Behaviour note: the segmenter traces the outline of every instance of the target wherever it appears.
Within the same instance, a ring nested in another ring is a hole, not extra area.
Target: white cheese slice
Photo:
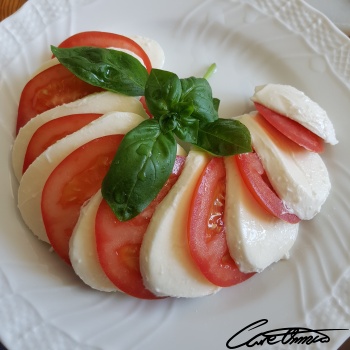
[[[217,292],[221,288],[209,282],[202,274],[191,257],[187,241],[187,226],[188,216],[191,198],[197,182],[202,172],[209,160],[205,153],[197,151],[191,150],[186,160],[184,168],[179,178],[168,194],[157,208],[151,220],[143,240],[140,253],[140,266],[145,286],[155,294],[159,296],[186,297],[197,297],[211,294]]]
[[[163,49],[157,41],[153,39],[137,35],[134,35],[129,37],[141,46],[148,56],[151,62],[153,68],[157,68],[159,69],[163,67],[164,66],[165,56]]]
[[[142,116],[146,118],[148,117],[141,103],[138,98],[123,95],[110,92],[103,92],[90,95],[76,101],[53,108],[31,119],[25,126],[21,128],[14,142],[12,153],[12,163],[15,175],[19,181],[22,176],[22,172],[25,155],[29,143],[33,135],[40,126],[51,120],[72,114],[85,113],[98,113],[103,114],[114,111],[127,112],[131,112]]]
[[[53,58],[51,58],[43,62],[38,69],[37,68],[31,76],[30,79],[31,79],[37,75],[45,70],[54,66],[55,65],[59,64],[59,62],[57,58],[55,57]]]
[[[100,264],[96,247],[95,232],[95,222],[97,211],[102,200],[102,195],[100,190],[81,208],[79,219],[75,227],[70,241],[69,250],[70,261],[75,272],[82,280],[86,284],[95,289],[108,292],[116,291],[120,291],[109,279],[104,272]]]
[[[50,174],[61,161],[73,151],[91,140],[104,136],[115,134],[125,134],[144,120],[142,117],[136,114],[124,112],[113,112],[105,115],[77,131],[60,140],[50,147],[43,153],[30,165],[20,181],[18,192],[18,207],[24,221],[34,234],[40,239],[47,242],[48,241],[41,213],[41,197],[43,188]]]
[[[234,157],[225,157],[226,179],[225,220],[225,225],[227,242],[231,257],[235,260],[241,271],[245,273],[254,272],[260,272],[273,263],[285,258],[289,257],[289,251],[293,245],[297,237],[299,224],[289,224],[273,216],[260,206],[251,194],[249,190],[245,185],[235,161]]]
[[[308,220],[313,218],[321,209],[321,207],[329,195],[331,185],[327,169],[319,154],[308,151],[289,140],[271,126],[263,117],[258,114],[248,114],[238,118],[241,122],[247,126],[251,133],[253,146],[261,160],[270,182],[278,195],[282,200],[291,213],[296,214],[301,220]]]
[[[255,92],[252,98],[253,101],[261,104],[270,109],[299,123],[314,133],[322,138],[327,142],[334,145],[338,143],[333,125],[325,110],[320,107],[317,103],[312,100],[302,92],[291,86],[278,84],[267,84],[255,88]]]

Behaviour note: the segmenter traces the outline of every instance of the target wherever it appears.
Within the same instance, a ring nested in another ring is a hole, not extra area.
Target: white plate
[[[108,1],[31,0],[17,13],[0,24],[0,114],[1,207],[0,214],[0,337],[10,349],[62,350],[79,349],[101,349],[105,350],[128,349],[226,349],[226,341],[243,327],[260,319],[268,319],[269,323],[249,335],[280,327],[305,326],[315,329],[326,328],[350,328],[350,246],[349,223],[350,188],[348,184],[350,173],[349,157],[350,103],[350,40],[325,18],[300,1],[177,0],[171,2],[159,0]],[[11,170],[10,159],[19,94],[26,81],[41,61],[49,57],[49,44],[57,44],[70,34],[85,30],[100,30],[148,36],[160,41],[166,53],[166,69],[177,72],[180,76],[201,75],[212,62],[216,62],[219,68],[211,80],[215,96],[222,100],[222,116],[242,114],[253,109],[249,99],[256,85],[271,82],[290,84],[304,91],[326,109],[334,123],[340,144],[329,148],[322,155],[328,167],[333,185],[331,194],[322,211],[313,221],[302,223],[297,242],[288,261],[282,261],[241,285],[226,289],[214,296],[191,300],[170,299],[159,301],[142,301],[124,296],[94,291],[83,285],[65,264],[49,251],[48,246],[35,239],[22,222],[16,209],[17,184]],[[350,335],[349,331],[329,331],[330,343],[318,344],[319,349],[335,349]]]
[[[329,17],[337,26],[339,28],[343,31],[348,35],[350,35],[350,24],[349,20],[350,10],[350,2],[347,0],[331,0],[333,1],[325,0],[306,0],[309,4],[317,9]]]

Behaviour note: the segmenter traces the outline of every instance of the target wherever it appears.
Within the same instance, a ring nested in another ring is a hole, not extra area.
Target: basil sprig
[[[110,91],[133,96],[145,96],[147,106],[154,118],[144,121],[124,136],[108,172],[102,184],[102,194],[120,221],[125,221],[133,218],[146,208],[157,195],[169,177],[175,161],[177,147],[176,138],[196,146],[215,156],[228,156],[252,151],[249,130],[237,120],[219,118],[218,111],[220,101],[212,96],[212,90],[206,78],[190,77],[182,80],[174,73],[158,69],[152,69],[150,75],[138,60],[129,54],[117,50],[86,47],[66,48],[52,47],[52,51],[61,63],[79,78],[90,84]]]

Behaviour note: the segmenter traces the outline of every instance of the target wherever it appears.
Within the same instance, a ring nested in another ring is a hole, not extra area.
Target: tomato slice
[[[324,148],[324,140],[320,137],[297,122],[276,112],[258,103],[255,103],[255,106],[258,112],[273,126],[291,140],[308,150],[313,151],[319,153],[323,152]]]
[[[111,47],[115,48],[124,49],[128,50],[134,53],[142,59],[146,68],[150,73],[152,66],[149,57],[139,44],[138,44],[133,40],[125,36],[118,34],[106,32],[98,31],[88,31],[86,32],[81,32],[71,36],[62,42],[59,46],[61,48],[68,48],[78,46],[87,46],[105,48]]]
[[[122,222],[118,220],[110,208],[106,201],[103,200],[97,212],[95,224],[95,230],[97,250],[101,266],[108,277],[119,289],[132,296],[143,299],[153,299],[157,297],[144,287],[139,264],[139,254],[144,234],[156,207],[166,195],[174,184],[179,176],[182,170],[185,161],[185,157],[177,156],[173,170],[170,177],[158,195],[144,211],[134,218],[126,222]]]
[[[246,274],[241,272],[229,253],[226,238],[224,219],[225,198],[226,188],[226,173],[223,158],[213,158],[204,170],[199,180],[191,202],[188,226],[188,240],[191,255],[199,268],[206,278],[215,285],[226,287],[237,284],[251,277],[254,274]]]
[[[245,184],[259,204],[273,215],[285,221],[293,224],[301,221],[296,215],[289,213],[281,199],[277,195],[272,186],[268,178],[261,162],[256,152],[252,152],[239,155],[231,158],[236,161],[241,175]]]
[[[69,241],[76,223],[79,217],[81,206],[89,199],[100,189],[102,181],[108,171],[110,164],[124,135],[110,135],[95,139],[78,148],[69,155],[56,167],[47,180],[43,189],[41,201],[41,207],[42,215],[47,235],[52,246],[59,256],[69,264]]]
[[[28,145],[24,160],[22,173],[24,173],[32,162],[50,146],[59,140],[83,127],[101,116],[103,114],[91,113],[82,114],[73,114],[54,119],[40,126],[33,135]]]
[[[91,85],[83,81],[78,78],[60,63],[45,70],[34,77],[25,85],[20,98],[17,121],[16,132],[18,134],[19,129],[25,125],[29,120],[37,115],[57,106],[74,101],[95,92],[102,91],[102,89]]]

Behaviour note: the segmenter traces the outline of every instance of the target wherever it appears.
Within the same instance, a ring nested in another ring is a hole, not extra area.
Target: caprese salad
[[[164,53],[159,44],[152,39],[101,32],[84,32],[73,35],[52,49],[53,57],[42,65],[25,86],[20,98],[15,138],[12,155],[14,173],[19,182],[18,207],[26,226],[41,240],[50,244],[59,257],[69,264],[83,281],[94,289],[109,292],[121,292],[137,298],[152,299],[167,297],[196,297],[208,295],[242,282],[276,262],[287,257],[297,237],[300,220],[311,220],[320,210],[330,191],[331,186],[327,170],[319,154],[324,148],[324,142],[336,145],[337,141],[332,123],[323,108],[292,86],[272,84],[257,87],[252,99],[257,111],[223,120],[218,114],[219,100],[214,97],[207,79],[191,77],[182,80],[173,73],[162,70]]]

